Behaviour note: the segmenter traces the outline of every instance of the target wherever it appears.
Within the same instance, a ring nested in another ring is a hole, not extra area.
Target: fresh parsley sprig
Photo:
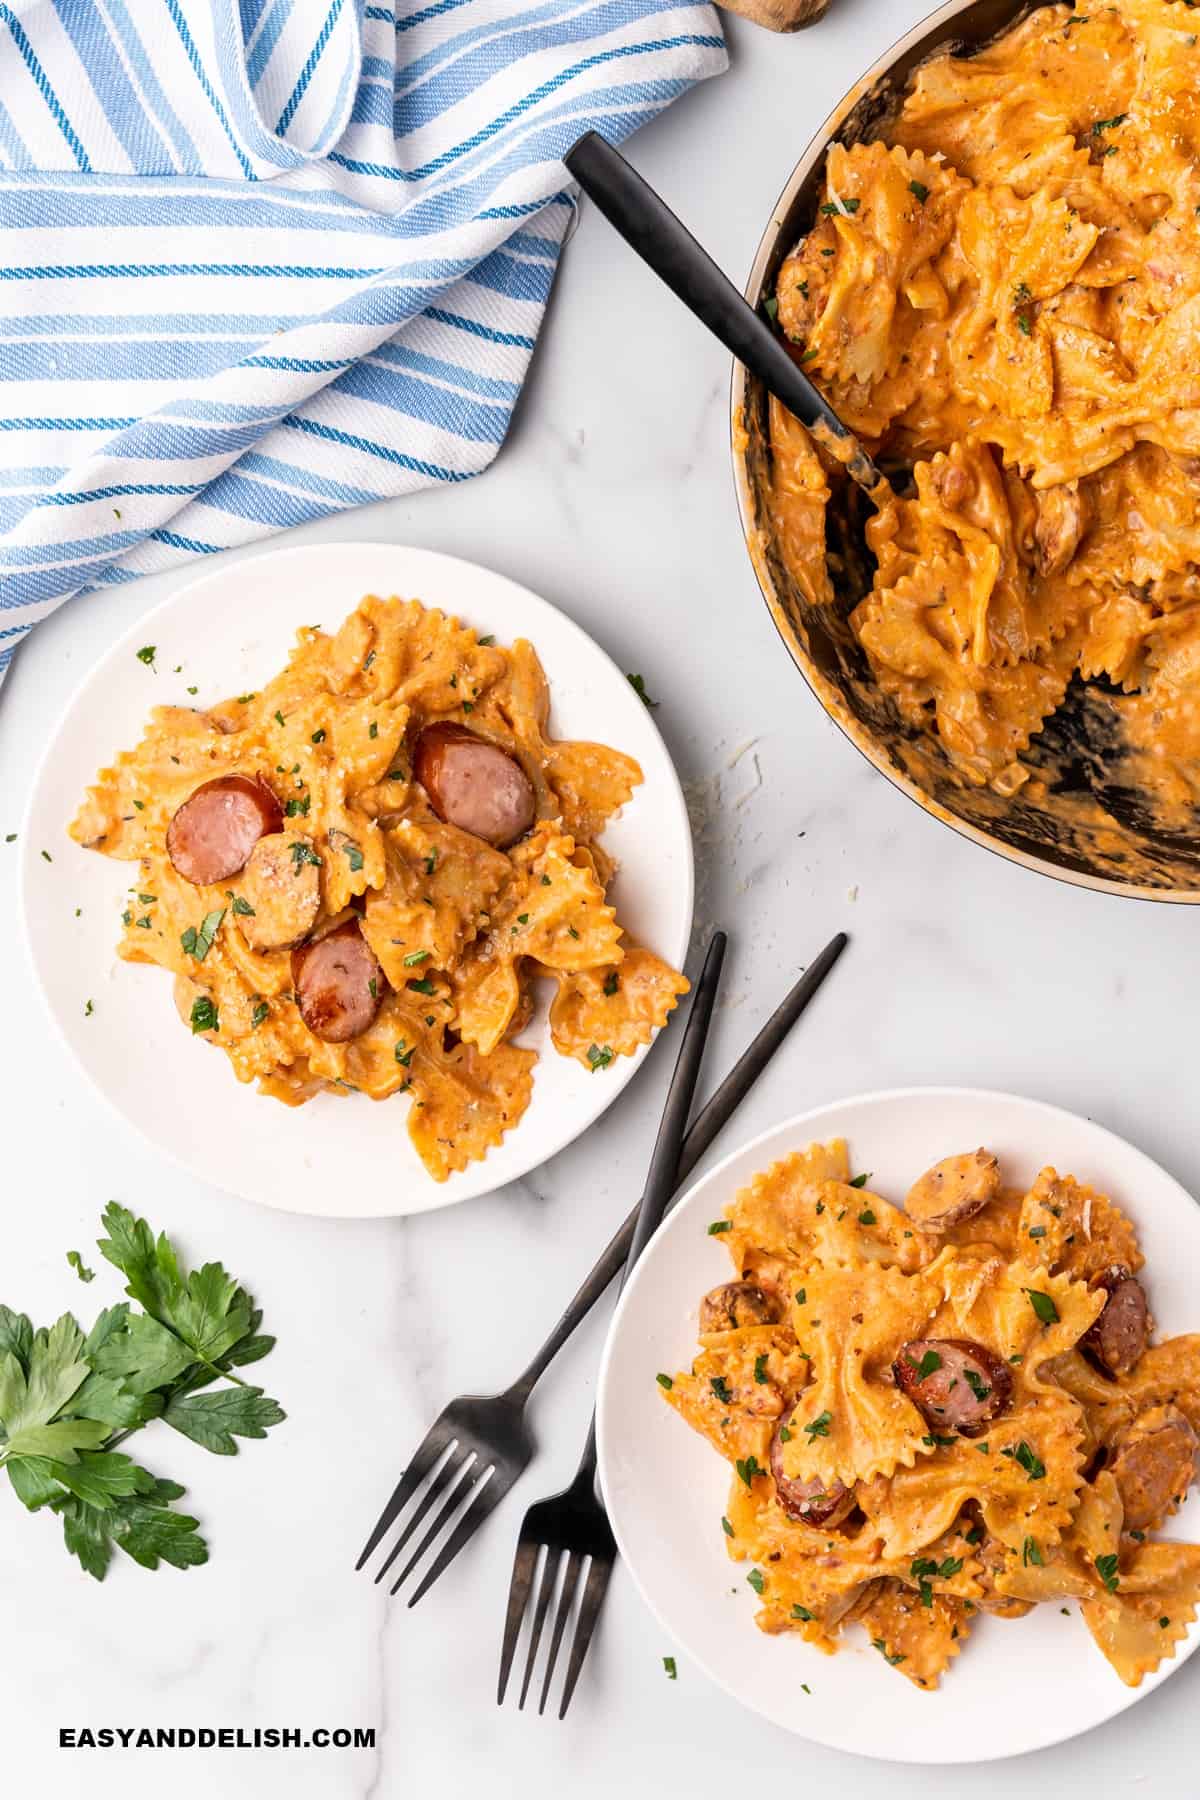
[[[165,1234],[155,1238],[147,1224],[114,1201],[104,1212],[101,1254],[126,1277],[128,1300],[103,1311],[87,1335],[69,1312],[50,1327],[36,1330],[27,1316],[0,1305],[0,1462],[18,1499],[31,1511],[47,1508],[61,1517],[67,1549],[95,1579],[103,1580],[116,1546],[145,1568],[156,1569],[163,1560],[180,1569],[205,1563],[209,1555],[197,1519],[174,1509],[185,1489],[144,1469],[117,1446],[155,1419],[218,1455],[235,1454],[237,1438],[261,1438],[286,1416],[276,1401],[234,1372],[265,1357],[276,1340],[260,1333],[261,1311],[218,1262],[188,1272]]]

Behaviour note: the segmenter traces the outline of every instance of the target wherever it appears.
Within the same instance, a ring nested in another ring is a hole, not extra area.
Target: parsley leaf
[[[630,673],[626,677],[634,691],[648,709],[656,709],[660,702],[651,698],[648,693],[643,676],[639,674]]]
[[[1027,1288],[1023,1290],[1030,1302],[1036,1316],[1043,1325],[1058,1323],[1060,1317],[1054,1299],[1048,1294],[1042,1291]]]

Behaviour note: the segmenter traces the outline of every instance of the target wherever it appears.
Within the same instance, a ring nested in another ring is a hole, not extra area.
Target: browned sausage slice
[[[501,848],[512,844],[533,826],[536,809],[534,789],[521,764],[501,747],[452,722],[442,721],[426,726],[417,737],[412,769],[439,819]]]
[[[325,1041],[339,1043],[358,1037],[372,1024],[384,994],[385,978],[372,951],[363,936],[354,918],[324,936],[297,947],[292,953],[292,973],[298,1007],[306,1027]]]
[[[936,1164],[914,1183],[906,1198],[905,1212],[922,1230],[941,1234],[980,1211],[999,1191],[999,1171],[996,1157],[981,1147],[975,1152],[948,1157]]]
[[[264,780],[234,774],[216,778],[200,785],[175,813],[166,833],[166,848],[172,864],[182,877],[195,885],[204,886],[229,879],[244,867],[256,843],[262,836],[279,831],[284,818],[277,796]]]
[[[780,1304],[772,1297],[768,1297],[761,1288],[749,1281],[735,1281],[720,1285],[705,1295],[700,1304],[699,1333],[706,1334],[727,1331],[743,1327],[778,1322],[782,1315]]]
[[[1104,1371],[1113,1376],[1129,1373],[1141,1357],[1149,1338],[1149,1309],[1144,1289],[1128,1268],[1122,1265],[1112,1265],[1092,1279],[1091,1287],[1106,1290],[1108,1297],[1102,1311],[1081,1340],[1081,1346]]]
[[[897,1385],[922,1413],[934,1432],[973,1437],[1008,1407],[1012,1391],[1012,1374],[1006,1363],[990,1349],[972,1340],[944,1339],[920,1339],[903,1344],[892,1367]]]
[[[835,1529],[844,1522],[856,1503],[854,1490],[845,1486],[839,1479],[827,1484],[819,1478],[802,1479],[788,1478],[783,1467],[783,1431],[788,1428],[781,1422],[772,1435],[769,1450],[769,1461],[779,1504],[789,1518],[814,1528]]]
[[[320,906],[320,863],[308,838],[291,832],[276,832],[258,839],[245,866],[233,904],[233,913],[249,947],[257,952],[288,948],[298,943],[314,926]]]
[[[1120,1494],[1124,1512],[1123,1529],[1128,1531],[1153,1529],[1161,1523],[1176,1502],[1184,1496],[1194,1477],[1198,1438],[1186,1416],[1172,1404],[1152,1408],[1136,1419],[1119,1443],[1110,1467]]]

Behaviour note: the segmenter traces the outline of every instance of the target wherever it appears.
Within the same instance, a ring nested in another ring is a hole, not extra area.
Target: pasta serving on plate
[[[876,683],[894,702],[913,743],[902,753],[920,767],[920,742],[936,740],[958,782],[1010,798],[1029,781],[1056,783],[1053,763],[1025,755],[1075,678],[1088,683],[1089,731],[1122,758],[1123,787],[1148,798],[1160,826],[1186,828],[1200,799],[1200,715],[1194,699],[1200,632],[1200,36],[1194,11],[1180,0],[1042,6],[976,55],[939,54],[920,67],[883,139],[830,148],[817,223],[778,271],[777,323],[838,412],[886,464],[915,469],[866,527],[875,574],[851,621]],[[825,510],[838,476],[793,417],[772,407],[773,507],[788,564],[811,605],[833,599],[825,557]]]
[[[192,1032],[225,1050],[237,1077],[294,1106],[325,1090],[408,1098],[408,1131],[428,1171],[437,1181],[483,1157],[521,1117],[530,1100],[535,1052],[514,1041],[532,1015],[535,979],[554,983],[549,1019],[553,1047],[595,1073],[649,1041],[688,984],[652,951],[628,941],[605,894],[614,869],[597,838],[643,777],[634,759],[601,745],[550,737],[548,687],[534,648],[523,639],[506,648],[416,600],[366,598],[333,635],[305,628],[286,667],[262,688],[205,709],[158,707],[139,745],[100,773],[70,830],[79,843],[138,865],[123,916],[120,956],[159,965],[175,977],[177,1007]]]
[[[1072,1603],[1120,1678],[1132,1687],[1174,1652],[1200,1602],[1200,1546],[1153,1538],[1193,1482],[1200,1424],[1200,1334],[1154,1342],[1136,1232],[1106,1196],[1047,1167],[1026,1193],[1003,1188],[996,1158],[983,1151],[946,1158],[913,1185],[903,1211],[851,1178],[845,1143],[839,1140],[790,1155],[756,1178],[709,1229],[729,1250],[735,1275],[700,1302],[700,1350],[689,1371],[658,1376],[666,1400],[734,1466],[726,1512],[720,1521],[730,1557],[754,1564],[747,1578],[762,1600],[756,1621],[766,1633],[795,1632],[826,1653],[837,1649],[846,1626],[858,1624],[888,1663],[923,1689],[933,1689],[983,1612],[1016,1619],[1038,1602]]]

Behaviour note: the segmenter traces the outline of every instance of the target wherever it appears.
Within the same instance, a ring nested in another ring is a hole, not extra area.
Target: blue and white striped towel
[[[28,630],[74,592],[130,580],[340,509],[481,472],[502,442],[534,345],[573,208],[560,157],[586,128],[618,141],[727,59],[713,9],[687,0],[426,0],[135,0],[0,0],[0,676]]]

